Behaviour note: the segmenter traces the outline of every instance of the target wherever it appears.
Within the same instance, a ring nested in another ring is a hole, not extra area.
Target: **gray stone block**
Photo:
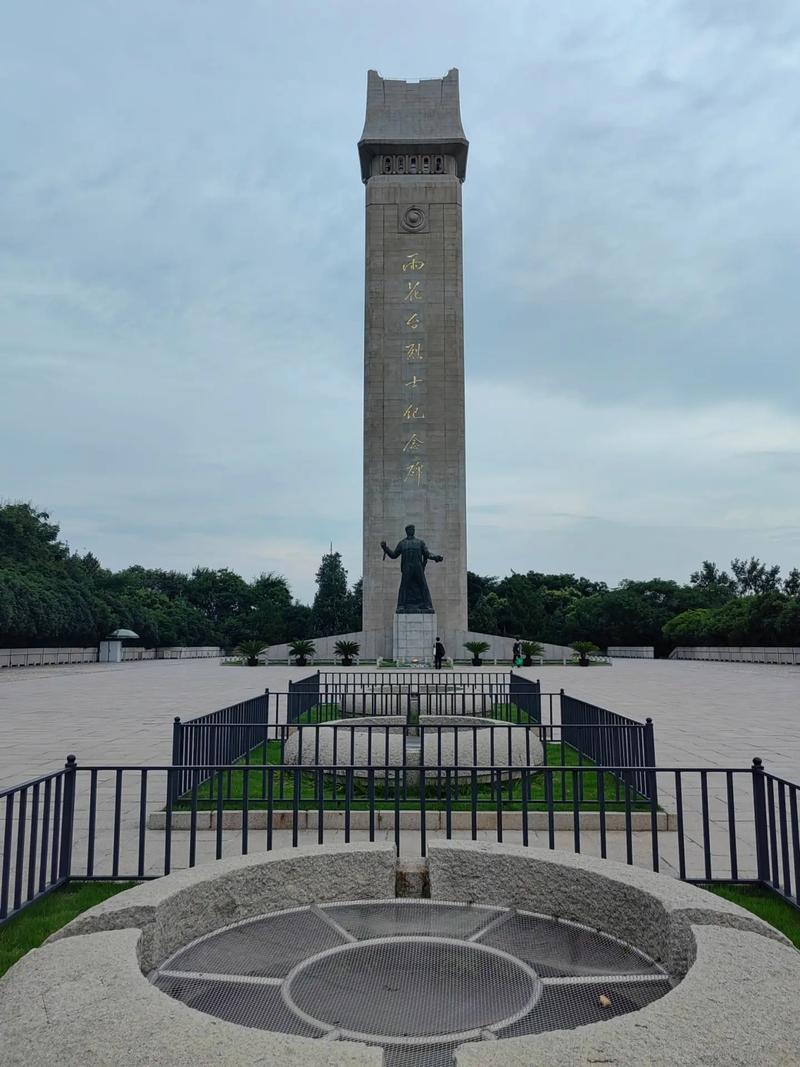
[[[684,975],[691,962],[693,947],[689,929],[692,924],[713,924],[757,932],[764,937],[789,945],[788,940],[771,926],[736,905],[676,879],[658,875],[644,869],[562,852],[485,843],[451,842],[447,844],[430,843],[429,852],[431,895],[434,899],[475,901],[514,906],[586,924],[635,945],[664,965],[670,975]]]
[[[395,881],[395,852],[393,846],[373,843],[343,845],[311,846],[219,861],[188,869],[140,885],[107,900],[77,917],[54,935],[50,941],[87,933],[135,926],[142,931],[139,953],[143,969],[147,972],[183,944],[221,926],[265,912],[312,902],[340,899],[366,899],[378,895],[393,896]]]

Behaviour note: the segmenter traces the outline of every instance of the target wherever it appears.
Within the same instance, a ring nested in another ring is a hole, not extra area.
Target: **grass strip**
[[[217,794],[221,784],[224,809],[241,809],[247,778],[248,803],[251,811],[266,808],[266,773],[256,767],[281,765],[282,747],[279,740],[258,744],[236,764],[243,770],[224,771],[198,785],[198,810],[213,810],[217,804]],[[579,790],[578,808],[583,811],[598,810],[598,784],[601,774],[588,772],[573,776],[568,768],[591,767],[591,762],[563,742],[552,742],[547,744],[546,765],[568,769],[551,775],[554,811],[572,810],[575,779]],[[292,769],[273,772],[273,808],[280,809],[293,806],[296,771]],[[323,780],[324,802],[326,810],[343,810],[345,806],[345,766],[340,775],[327,775]],[[393,775],[375,767],[375,810],[394,809]],[[518,776],[509,783],[507,774],[501,772],[501,806],[504,811],[522,811],[522,779]],[[468,768],[464,767],[452,789],[451,806],[453,811],[471,810],[471,788]],[[445,809],[446,775],[429,772],[426,776],[426,800],[430,808]],[[530,772],[528,806],[531,811],[547,810],[545,777],[534,768]],[[317,780],[313,773],[300,772],[298,806],[303,809],[315,809],[318,805]],[[615,775],[604,773],[606,811],[624,811],[624,793]],[[484,780],[477,784],[477,810],[496,810],[497,794],[493,784]],[[351,810],[367,810],[367,779],[352,776]],[[411,770],[407,788],[401,787],[400,810],[419,810],[419,790],[410,783],[415,779]],[[633,810],[648,810],[649,804],[632,792],[631,805]],[[174,806],[175,810],[189,810],[192,804],[186,794]],[[245,771],[248,764],[254,769]]]
[[[783,933],[800,949],[800,911],[785,901],[766,886],[734,885],[708,885],[701,887],[712,893],[736,904],[756,915]]]
[[[53,933],[81,913],[108,898],[138,883],[132,882],[73,882],[55,890],[28,906],[23,912],[0,927],[0,975],[4,974],[13,964],[30,950],[39,946]]]

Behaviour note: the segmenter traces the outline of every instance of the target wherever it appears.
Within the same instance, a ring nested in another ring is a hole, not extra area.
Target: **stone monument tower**
[[[465,177],[468,144],[461,124],[457,70],[452,69],[444,78],[411,82],[382,79],[374,70],[368,73],[366,120],[359,147],[362,178],[366,187],[366,244],[363,631],[374,634],[379,655],[397,655],[398,570],[384,559],[381,541],[395,545],[409,523],[443,561],[426,570],[435,617],[416,621],[426,656],[432,651],[429,628],[440,635],[452,655],[467,629],[464,383],[461,185]],[[411,627],[413,616],[407,616],[402,625]]]

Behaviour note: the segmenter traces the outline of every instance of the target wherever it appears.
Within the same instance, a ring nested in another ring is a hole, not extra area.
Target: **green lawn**
[[[277,740],[257,746],[237,764],[243,769],[222,772],[198,786],[198,810],[214,810],[221,783],[224,808],[241,809],[247,780],[248,806],[254,810],[267,807],[269,777],[273,778],[273,807],[286,808],[293,806],[295,781],[299,777],[299,808],[318,808],[317,778],[314,773],[275,769],[270,776],[263,766],[280,766],[281,746]],[[568,768],[593,765],[570,746],[559,742],[546,745],[546,764],[567,770],[554,772],[551,778],[554,810],[572,810],[576,787],[581,810],[596,810],[598,806],[598,781],[602,775],[595,773],[572,774]],[[385,774],[376,768],[374,779],[376,809],[391,809],[396,806],[393,773]],[[345,782],[343,773],[338,776],[326,776],[323,780],[324,805],[327,810],[345,809]],[[471,785],[468,771],[463,770],[457,784],[451,776],[451,803],[453,810],[469,810],[471,806]],[[447,778],[430,772],[426,777],[426,801],[429,807],[443,808],[446,803]],[[531,810],[547,810],[546,777],[532,770],[528,780],[529,790],[528,804]],[[509,811],[522,810],[522,778],[510,780],[502,773],[502,809]],[[604,780],[606,806],[609,811],[625,810],[624,791],[617,797],[618,781],[613,775],[605,773]],[[367,781],[353,776],[351,806],[354,811],[369,808]],[[497,804],[496,790],[489,781],[482,781],[477,784],[478,808],[495,811]],[[401,781],[399,807],[403,810],[417,810],[419,806],[418,790],[410,783],[404,790]],[[634,809],[647,809],[650,805],[632,792],[631,804]],[[189,793],[174,805],[177,811],[192,807]]]
[[[32,904],[18,916],[0,927],[0,975],[4,974],[13,964],[31,949],[40,946],[49,935],[62,927],[80,913],[110,897],[137,884],[132,882],[74,882],[58,889]]]
[[[800,949],[800,911],[786,902],[766,887],[741,885],[710,885],[703,888],[740,906],[753,913],[781,931]]]

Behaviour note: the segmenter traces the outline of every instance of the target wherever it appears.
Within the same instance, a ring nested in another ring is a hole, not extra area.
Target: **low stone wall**
[[[357,641],[360,646],[359,660],[363,667],[368,661],[374,662],[378,657],[389,659],[392,655],[392,634],[381,631],[369,632],[358,632],[313,639],[316,651],[310,662],[335,661],[336,655],[334,647],[337,641]],[[480,641],[486,642],[491,648],[481,656],[486,665],[492,665],[495,660],[510,664],[512,660],[513,646],[515,638],[468,631],[459,631],[440,634],[445,645],[447,657],[458,661],[469,662],[471,655],[464,647],[465,642]],[[563,661],[576,655],[570,647],[543,642],[543,660]],[[286,662],[290,655],[288,643],[269,646],[266,650],[267,659],[276,662]]]
[[[623,658],[654,659],[654,646],[610,646],[606,649],[608,658]]]
[[[9,667],[63,665],[86,663],[94,663],[98,661],[98,646],[85,647],[11,648],[0,649],[0,669]],[[122,647],[122,662],[162,659],[220,658],[223,654],[223,650],[215,646],[177,646],[146,649],[134,646]]]
[[[28,666],[64,665],[96,662],[98,658],[98,649],[96,645],[91,647],[59,647],[37,648],[10,648],[0,649],[0,669],[13,667]]]
[[[679,646],[670,653],[669,659],[754,663],[773,665],[800,665],[800,648],[795,647],[723,646],[714,647],[708,646]]]

